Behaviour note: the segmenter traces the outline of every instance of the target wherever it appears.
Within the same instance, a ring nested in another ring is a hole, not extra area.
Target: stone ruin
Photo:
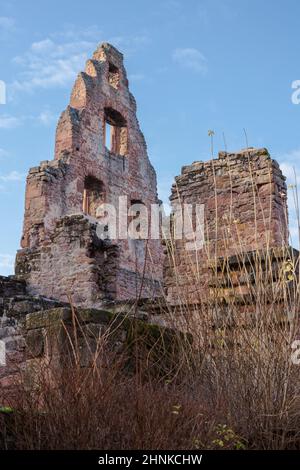
[[[97,221],[103,216],[97,209],[107,202],[117,206],[119,197],[127,196],[127,208],[136,203],[141,203],[148,207],[158,203],[156,174],[148,158],[146,144],[136,116],[136,103],[129,89],[122,54],[106,42],[96,50],[92,59],[87,61],[85,71],[79,74],[72,91],[70,103],[61,116],[57,127],[54,160],[41,162],[39,166],[31,169],[27,178],[24,225],[20,251],[16,255],[15,276],[0,279],[0,339],[6,346],[6,367],[0,366],[0,389],[8,391],[14,383],[21,365],[23,369],[51,354],[51,343],[59,356],[64,354],[64,341],[54,345],[50,332],[56,329],[61,339],[61,322],[71,322],[70,301],[77,307],[83,327],[101,332],[118,313],[139,316],[143,324],[156,322],[154,303],[161,299],[163,286],[169,306],[176,308],[179,300],[195,304],[206,301],[211,295],[228,299],[231,295],[249,295],[249,286],[245,280],[243,287],[241,263],[248,268],[255,253],[270,253],[277,275],[286,256],[297,256],[296,252],[288,248],[287,188],[284,177],[276,161],[272,160],[267,150],[249,148],[236,153],[220,152],[219,158],[204,162],[196,162],[184,168],[172,188],[171,201],[174,211],[178,203],[204,204],[204,246],[202,250],[185,251],[185,241],[174,238],[163,247],[161,240],[99,239],[97,232]],[[115,342],[118,347],[127,343],[128,331],[121,330]],[[148,308],[146,299],[151,299],[152,308]],[[142,305],[135,303],[137,298],[143,300]],[[241,260],[236,251],[243,255]]]
[[[54,161],[44,161],[29,171],[26,188],[24,225],[21,246],[16,256],[15,276],[0,277],[0,346],[5,344],[6,354],[6,366],[0,365],[0,389],[5,390],[11,389],[17,378],[20,370],[49,356],[53,338],[49,331],[56,329],[61,337],[61,321],[70,322],[70,300],[75,306],[99,308],[111,302],[133,302],[138,297],[147,299],[161,295],[163,249],[160,240],[124,239],[109,240],[99,238],[97,231],[97,223],[104,214],[99,215],[99,210],[106,202],[118,207],[119,197],[126,197],[127,208],[138,203],[149,207],[158,203],[156,175],[147,155],[146,143],[136,116],[136,102],[129,90],[122,54],[109,44],[105,43],[97,48],[91,60],[87,61],[84,72],[79,73],[71,94],[70,103],[59,119],[56,134]],[[84,325],[98,332],[103,331],[119,312],[115,313],[113,305],[110,311],[100,312],[96,320],[94,310],[81,310],[81,318]],[[127,332],[122,328],[114,343],[119,346],[126,343]],[[145,315],[134,310],[134,315],[145,319]],[[54,348],[63,356],[61,345]]]
[[[45,161],[29,171],[26,190],[24,227],[20,250],[16,259],[16,276],[26,281],[28,293],[66,301],[71,297],[74,304],[94,307],[101,306],[105,300],[126,300],[136,298],[139,292],[145,298],[160,295],[162,247],[159,240],[150,240],[147,244],[148,258],[146,254],[146,240],[119,239],[112,241],[99,239],[95,231],[100,207],[106,202],[118,207],[120,197],[126,196],[128,208],[138,203],[150,208],[151,204],[158,203],[156,175],[147,155],[146,143],[136,116],[136,102],[129,90],[122,54],[109,44],[104,43],[95,52],[91,60],[87,61],[85,71],[79,74],[72,91],[69,105],[60,117],[56,132],[55,157],[53,161]]]
[[[275,160],[271,158],[267,149],[247,148],[236,153],[220,152],[218,158],[203,162],[199,161],[182,168],[182,172],[173,185],[170,200],[174,209],[185,204],[202,204],[204,208],[204,242],[203,249],[196,251],[186,251],[185,240],[177,240],[173,237],[171,248],[172,253],[165,259],[164,280],[168,302],[174,304],[185,302],[187,304],[204,302],[216,297],[219,299],[240,298],[245,301],[250,292],[249,279],[254,266],[258,264],[254,257],[259,256],[259,265],[270,263],[274,266],[274,277],[280,282],[280,266],[287,260],[298,256],[297,251],[289,248],[287,193],[286,179]],[[268,279],[272,284],[275,279]]]

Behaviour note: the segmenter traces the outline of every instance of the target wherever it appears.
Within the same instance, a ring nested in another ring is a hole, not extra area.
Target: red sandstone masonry
[[[262,250],[288,246],[287,190],[285,180],[277,162],[271,158],[267,150],[250,148],[236,153],[219,152],[219,158],[205,162],[196,162],[189,166],[183,167],[181,175],[176,178],[170,199],[173,207],[178,203],[197,204],[204,204],[205,225],[204,223],[205,242],[202,250],[186,252],[185,241],[173,240],[175,258],[166,258],[165,267],[165,283],[169,302],[175,303],[181,298],[189,302],[203,300],[208,293],[211,274],[209,267],[219,258],[224,258],[241,253],[246,254],[255,250]]]
[[[92,59],[87,61],[85,71],[79,74],[72,91],[70,104],[60,117],[56,132],[55,159],[30,170],[27,181],[24,225],[21,245],[23,249],[18,252],[16,262],[16,274],[27,281],[29,294],[40,294],[65,301],[67,294],[72,294],[79,305],[98,306],[105,298],[122,300],[133,298],[140,291],[146,253],[145,241],[118,240],[114,243],[101,245],[95,241],[95,213],[83,214],[84,205],[91,210],[97,203],[106,202],[118,205],[118,196],[128,196],[128,204],[132,200],[139,200],[147,206],[158,202],[155,172],[148,158],[145,140],[137,122],[135,100],[129,90],[122,54],[106,42],[96,50]],[[148,254],[142,293],[145,298],[159,293],[159,284],[162,279],[162,262],[163,254],[160,241],[148,242]],[[105,142],[105,121],[112,125],[112,143],[109,151]],[[88,203],[83,199],[88,198]]]

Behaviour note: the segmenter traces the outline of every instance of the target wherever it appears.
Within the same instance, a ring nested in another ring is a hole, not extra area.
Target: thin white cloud
[[[24,124],[25,123],[29,126],[29,123],[38,124],[45,126],[49,126],[58,119],[58,116],[49,110],[42,110],[39,115],[26,115],[16,116],[6,115],[0,116],[0,129],[5,130],[14,129]],[[0,147],[0,157],[6,156],[7,153],[2,149]]]
[[[281,155],[280,158],[280,159],[285,160],[291,160],[291,159],[296,161],[299,160],[300,156],[300,149],[295,149],[291,151]]]
[[[25,176],[24,174],[14,170],[9,173],[5,175],[0,175],[0,181],[5,183],[10,182],[19,182],[24,180]]]
[[[11,32],[15,30],[15,21],[13,17],[0,16],[0,31],[3,32]]]
[[[47,126],[51,125],[51,124],[57,120],[57,116],[55,114],[48,110],[45,110],[40,113],[37,119],[42,125]]]
[[[162,4],[163,7],[169,9],[173,10],[176,9],[180,9],[182,7],[182,3],[181,3],[177,0],[165,0]]]
[[[278,159],[279,160],[281,169],[283,173],[287,178],[288,183],[293,184],[295,181],[295,174],[298,182],[300,181],[299,179],[300,173],[300,149],[295,149],[291,151],[281,155]]]
[[[39,41],[33,42],[28,50],[24,54],[13,57],[13,63],[18,66],[20,71],[17,78],[10,86],[11,92],[24,91],[30,92],[37,88],[44,88],[44,89],[68,86],[75,78],[79,71],[83,69],[85,62],[95,48],[99,40],[99,30],[93,27],[82,30],[76,31],[74,27],[70,27],[70,29],[55,33]]]
[[[136,73],[134,74],[130,74],[128,77],[129,81],[134,82],[141,81],[145,79],[145,75],[141,73]]]
[[[25,53],[14,58],[13,63],[18,66],[19,72],[17,78],[9,87],[11,94],[20,91],[24,91],[31,92],[35,89],[40,88],[44,89],[70,86],[70,84],[84,67],[85,62],[92,54],[100,42],[104,41],[102,33],[95,27],[91,27],[84,30],[76,31],[74,27],[70,27],[70,30],[52,34],[42,40],[32,43],[30,47]],[[148,39],[146,35],[129,37],[121,36],[116,37],[106,40],[115,46],[120,47],[123,52],[134,51],[143,44],[147,43]]]
[[[14,266],[14,256],[13,256],[9,254],[0,254],[0,268],[3,269],[8,270],[12,270]]]
[[[205,57],[198,49],[192,48],[178,48],[173,51],[172,56],[173,61],[178,64],[182,67],[191,69],[197,72],[204,74],[207,72],[207,61]]]
[[[62,30],[50,34],[50,37],[56,40],[61,39],[71,41],[78,41],[78,39],[86,39],[99,42],[102,37],[104,36],[102,30],[101,31],[97,25],[91,25],[85,28],[78,30],[78,27],[72,24],[66,24]]]
[[[51,39],[47,38],[43,40],[40,40],[42,41],[32,43],[31,48],[30,48],[33,53],[45,53],[51,51],[55,46],[54,42]],[[15,61],[18,62],[18,58],[19,57],[15,58]],[[22,58],[20,58],[21,63],[22,62]]]
[[[281,155],[278,158],[282,172],[287,179],[288,195],[289,224],[289,230],[291,241],[292,246],[299,248],[298,244],[299,238],[299,231],[297,219],[298,219],[297,213],[298,211],[297,206],[299,205],[300,201],[297,201],[297,194],[295,189],[296,183],[298,187],[300,180],[300,149],[295,149],[291,151]]]
[[[0,149],[0,158],[4,158],[8,156],[9,154],[7,151],[1,148]]]
[[[158,189],[158,193],[159,199],[163,202],[166,212],[166,213],[170,213],[170,203],[169,198],[171,194],[171,190],[172,184],[173,184],[175,179],[173,176],[169,175],[160,175],[159,174],[157,183]]]
[[[0,115],[0,129],[12,129],[18,127],[21,123],[21,119],[17,117],[9,115]]]
[[[24,69],[19,78],[12,83],[11,88],[12,92],[19,91],[32,91],[36,88],[43,88],[45,89],[59,87],[64,87],[74,80],[79,71],[83,68],[84,64],[88,57],[87,51],[80,50],[80,46],[77,48],[75,44],[68,44],[63,46],[44,41],[40,43],[34,43],[30,51],[22,57],[15,57],[14,62]],[[49,51],[45,52],[46,47],[49,47]]]
[[[286,175],[287,181],[291,184],[295,179],[295,173],[297,176],[297,171],[294,165],[287,163],[281,163],[280,166],[281,170],[285,177]]]
[[[107,41],[119,49],[123,53],[128,57],[136,53],[137,51],[151,43],[150,37],[146,34],[140,34],[142,35],[126,36],[115,36],[108,39]]]

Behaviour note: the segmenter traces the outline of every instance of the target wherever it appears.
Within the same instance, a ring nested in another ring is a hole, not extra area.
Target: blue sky
[[[23,218],[25,179],[28,169],[41,161],[53,158],[54,134],[59,113],[66,107],[74,79],[99,42],[108,41],[124,52],[131,90],[137,99],[139,120],[147,141],[150,158],[157,171],[160,195],[166,201],[173,177],[180,173],[181,167],[196,160],[208,160],[210,153],[210,144],[207,131],[212,128],[215,132],[215,151],[223,149],[223,133],[225,134],[228,150],[236,150],[246,146],[243,128],[247,130],[249,145],[268,148],[274,158],[280,161],[286,174],[291,176],[293,166],[299,167],[300,151],[299,127],[300,107],[292,103],[292,82],[300,78],[299,48],[300,44],[300,2],[296,0],[132,0],[89,0],[85,1],[72,0],[0,0],[0,79],[7,84],[7,104],[0,106],[0,211],[1,217],[0,246],[0,274],[12,274],[15,253],[19,246]],[[295,234],[295,220],[291,210],[291,232]]]

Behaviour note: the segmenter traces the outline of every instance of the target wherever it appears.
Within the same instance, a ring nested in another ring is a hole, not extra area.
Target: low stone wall
[[[26,316],[29,312],[42,311],[61,305],[61,303],[41,297],[35,297],[27,295],[25,282],[17,280],[12,276],[8,277],[0,277],[0,348],[1,352],[0,371],[0,397],[4,400],[10,395],[19,376],[19,373],[26,359],[26,345],[24,335],[24,321]]]
[[[64,366],[70,366],[75,360],[79,362],[81,367],[90,367],[99,358],[99,367],[109,367],[116,357],[123,353],[127,371],[134,371],[137,360],[147,362],[147,370],[156,374],[166,373],[169,367],[176,362],[174,354],[178,356],[180,345],[188,339],[184,335],[174,330],[136,318],[125,313],[115,313],[107,310],[87,309],[79,308],[75,310],[70,307],[60,307],[51,310],[32,313],[27,315],[24,324],[24,336],[26,343],[26,365],[27,371],[50,364],[55,368],[63,370]],[[104,352],[98,356],[99,344]]]
[[[73,364],[75,350],[80,367],[90,367],[95,358],[95,354],[100,343],[106,352],[99,357],[101,367],[110,367],[112,359],[122,355],[127,372],[134,372],[137,360],[147,363],[146,371],[157,374],[165,373],[174,366],[174,354],[178,356],[180,349],[180,344],[186,340],[185,336],[170,328],[153,323],[153,305],[148,301],[141,301],[137,304],[120,302],[107,304],[107,310],[76,308],[47,298],[25,295],[23,283],[12,279],[3,278],[2,287],[2,311],[0,319],[0,339],[5,348],[5,363],[0,366],[0,406],[9,405],[14,402],[15,393],[21,377],[25,380],[25,386],[31,387],[43,367],[63,372],[64,368]]]

